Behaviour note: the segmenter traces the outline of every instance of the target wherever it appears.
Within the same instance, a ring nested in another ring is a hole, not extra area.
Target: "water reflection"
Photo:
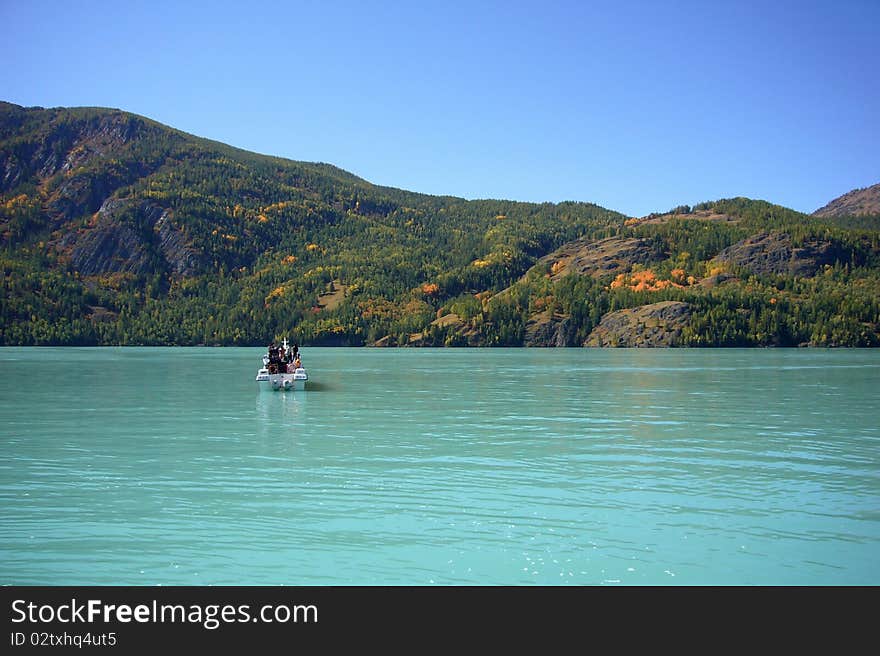
[[[256,412],[260,423],[275,425],[282,425],[301,420],[306,403],[307,392],[297,391],[281,391],[261,390],[256,393]]]

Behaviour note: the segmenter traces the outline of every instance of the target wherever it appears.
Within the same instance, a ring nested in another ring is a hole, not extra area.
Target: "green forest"
[[[303,345],[476,346],[584,346],[608,315],[673,300],[688,308],[664,346],[878,346],[880,338],[880,216],[817,218],[763,201],[740,198],[715,201],[637,219],[585,202],[537,204],[431,196],[373,185],[329,164],[298,162],[251,153],[189,135],[138,116],[107,108],[43,109],[0,103],[0,234],[4,288],[0,308],[0,345],[264,345],[285,335]],[[617,345],[638,345],[638,334],[616,333]],[[568,261],[589,262],[580,271]],[[555,330],[552,344],[540,335]]]

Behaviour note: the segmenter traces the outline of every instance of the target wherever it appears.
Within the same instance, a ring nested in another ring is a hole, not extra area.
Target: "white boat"
[[[302,367],[301,361],[297,353],[291,351],[287,338],[284,338],[282,345],[276,349],[271,349],[263,356],[262,361],[263,366],[259,369],[255,380],[259,383],[261,388],[274,390],[291,391],[301,391],[305,389],[305,384],[308,379],[306,369]]]

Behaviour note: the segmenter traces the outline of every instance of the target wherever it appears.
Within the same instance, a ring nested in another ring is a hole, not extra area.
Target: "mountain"
[[[869,187],[853,190],[833,200],[813,213],[814,216],[825,217],[859,216],[872,215],[880,215],[880,183]]]
[[[361,344],[414,332],[433,319],[439,303],[467,292],[498,289],[510,284],[547,251],[590,232],[610,232],[623,216],[589,203],[536,204],[430,196],[373,185],[336,167],[259,155],[189,135],[123,111],[95,108],[57,109],[25,108],[3,102],[0,106],[0,237],[3,245],[4,299],[0,314],[4,344],[261,344],[292,330],[303,343]]]
[[[287,334],[301,344],[447,346],[459,345],[634,346],[880,345],[880,230],[872,223],[809,216],[761,200],[727,199],[634,219],[590,203],[539,204],[431,196],[372,184],[329,164],[301,162],[257,154],[196,137],[124,111],[98,108],[27,108],[0,102],[0,236],[3,271],[0,344],[79,344],[258,345]]]

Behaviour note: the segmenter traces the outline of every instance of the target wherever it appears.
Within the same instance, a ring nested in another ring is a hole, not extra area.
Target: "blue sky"
[[[28,106],[108,106],[138,113],[180,129],[246,149],[301,160],[330,162],[375,183],[435,194],[534,201],[586,200],[633,215],[735,195],[761,198],[809,212],[850,189],[880,182],[879,0],[775,2],[552,2],[333,2],[92,2],[0,0],[0,16],[6,37],[0,44],[0,99]]]

